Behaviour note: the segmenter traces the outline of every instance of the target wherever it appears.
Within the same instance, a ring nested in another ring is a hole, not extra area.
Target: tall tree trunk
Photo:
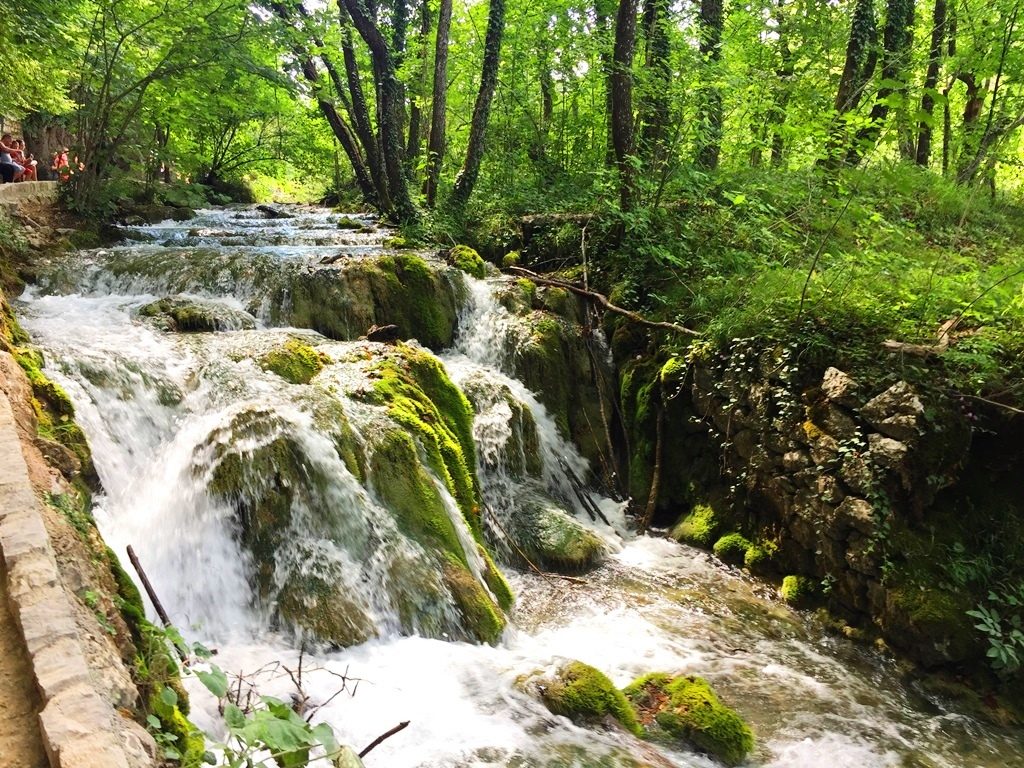
[[[881,73],[882,83],[877,92],[876,99],[871,111],[868,125],[859,131],[847,154],[847,163],[852,166],[857,165],[867,150],[876,144],[889,113],[891,96],[906,93],[905,74],[911,51],[913,26],[914,0],[888,0],[883,38],[882,69]]]
[[[789,46],[789,26],[784,11],[784,0],[778,0],[775,17],[777,26],[779,58],[780,64],[776,71],[778,81],[768,121],[771,126],[772,137],[771,142],[771,163],[773,167],[782,166],[784,159],[785,142],[782,130],[786,117],[786,112],[792,87],[791,83],[795,70],[792,51]]]
[[[708,75],[717,80],[722,51],[721,41],[724,21],[723,0],[701,0],[699,19],[700,39],[700,52],[704,61],[705,83],[701,88],[701,101],[696,156],[697,165],[706,170],[713,170],[718,167],[723,124],[723,109],[721,92],[717,84],[710,84],[706,82]]]
[[[422,0],[420,7],[420,44],[418,48],[418,55],[420,66],[420,70],[410,107],[408,136],[406,152],[409,171],[411,178],[415,168],[416,162],[420,153],[422,138],[422,132],[421,125],[423,113],[422,104],[426,94],[430,59],[427,53],[427,45],[429,41],[431,26],[431,17],[429,9],[429,0]]]
[[[478,178],[484,150],[486,132],[492,100],[497,86],[497,78],[505,19],[505,7],[504,0],[490,0],[481,79],[480,85],[472,117],[469,140],[464,164],[456,178],[452,198],[454,206],[461,208],[468,202]]]
[[[438,23],[435,46],[431,121],[428,145],[427,169],[424,188],[427,206],[433,208],[435,204],[438,182],[446,146],[447,71],[448,48],[452,10],[452,0],[440,0]]]
[[[935,102],[934,93],[937,87],[946,33],[946,0],[934,0],[930,49],[928,64],[921,103],[921,112],[923,116],[919,123],[915,161],[919,166],[928,167],[931,154],[933,109]]]
[[[851,23],[843,70],[837,90],[834,106],[836,114],[831,130],[823,163],[828,167],[836,167],[841,164],[841,157],[847,134],[844,116],[857,108],[862,97],[864,88],[872,76],[877,62],[876,42],[877,36],[873,0],[856,0]]]
[[[605,93],[605,117],[606,121],[605,154],[605,162],[610,168],[616,159],[613,123],[614,106],[613,99],[614,47],[615,33],[612,18],[616,12],[617,6],[616,0],[594,0],[594,9],[597,33],[599,40],[599,54],[603,79],[606,84]]]
[[[319,108],[348,157],[353,170],[357,185],[365,201],[385,214],[390,207],[382,204],[377,189],[366,165],[355,136],[333,103],[323,97],[320,91],[319,76],[312,56],[301,45],[293,44],[292,52],[299,64],[304,77],[313,89]],[[295,7],[286,2],[273,2],[270,7],[281,20],[290,25],[294,22]]]
[[[611,98],[611,128],[613,145],[619,176],[621,209],[625,211],[630,210],[633,204],[635,179],[631,158],[634,142],[634,122],[632,88],[633,84],[632,65],[636,35],[636,20],[637,12],[635,0],[619,0],[615,29],[615,33],[609,89]]]
[[[642,146],[645,159],[654,170],[661,167],[668,157],[667,136],[670,118],[671,52],[668,31],[669,0],[644,0],[643,20],[645,45],[646,96],[639,106],[642,129]]]
[[[392,206],[389,215],[399,222],[415,221],[418,216],[409,193],[404,170],[404,105],[401,85],[398,79],[394,60],[384,37],[369,13],[364,0],[342,0],[357,30],[370,49],[378,90],[379,123],[382,152]]]

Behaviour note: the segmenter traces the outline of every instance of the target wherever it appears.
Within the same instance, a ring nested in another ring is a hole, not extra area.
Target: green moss
[[[462,245],[457,245],[448,252],[448,261],[457,268],[479,279],[483,279],[486,275],[486,264],[477,251],[468,246]]]
[[[258,362],[263,369],[270,371],[293,384],[306,384],[322,370],[325,364],[330,363],[330,358],[319,352],[309,345],[296,339],[289,339],[284,344],[274,348],[261,357]]]
[[[472,575],[456,528],[432,479],[420,463],[414,442],[407,432],[396,429],[391,431],[377,443],[370,459],[370,479],[376,495],[393,515],[400,530],[430,551],[439,553],[445,582],[461,613],[470,635],[483,642],[495,642],[506,622],[498,607]],[[511,591],[489,558],[485,572],[489,587],[497,600],[507,605],[511,603]]]
[[[710,548],[720,527],[718,517],[712,507],[706,504],[697,504],[692,508],[691,512],[680,520],[673,528],[670,533],[671,537],[680,542],[703,548]]]
[[[479,492],[475,476],[475,446],[472,434],[473,410],[464,394],[451,382],[439,361],[428,353],[405,344],[399,344],[392,355],[380,362],[371,372],[376,378],[370,400],[388,406],[389,416],[416,436],[427,457],[429,465],[443,481],[458,503],[463,514],[475,533],[480,533],[479,510]]]
[[[506,269],[520,265],[522,258],[519,251],[511,251],[502,256],[502,267]]]
[[[968,594],[957,591],[951,591],[938,586],[921,586],[910,584],[889,589],[882,623],[887,636],[892,638],[893,644],[902,648],[932,645],[943,647],[942,657],[957,660],[963,659],[980,649],[981,645],[973,627],[974,622],[966,613],[974,607]],[[928,655],[928,662],[940,660]]]
[[[663,385],[678,384],[681,379],[685,374],[689,366],[685,359],[680,357],[671,357],[662,367],[659,373],[659,379]]]
[[[613,684],[605,674],[593,667],[578,661],[572,661],[562,666],[541,692],[543,702],[553,713],[565,716],[575,721],[586,722],[600,721],[607,716],[612,716],[628,730],[636,735],[640,735],[642,731],[635,712],[627,699]]]
[[[748,548],[744,557],[744,566],[752,573],[756,575],[763,575],[771,572],[775,558],[778,552],[778,546],[775,542],[769,541],[758,541]]]
[[[624,690],[624,694],[637,710],[644,725],[650,727],[655,724],[670,736],[688,742],[709,753],[729,765],[736,765],[742,762],[754,747],[754,737],[750,728],[734,710],[722,704],[709,684],[703,678],[686,676],[672,677],[663,673],[652,673],[636,680]]]
[[[382,244],[384,248],[399,250],[414,247],[404,236],[395,236],[390,238],[385,239]]]
[[[564,573],[582,573],[595,567],[603,561],[606,551],[605,546],[601,539],[584,526],[542,491],[527,484],[520,490],[515,512],[503,526],[517,545],[526,555],[532,563],[546,570]]]
[[[443,579],[466,622],[479,641],[494,644],[499,640],[506,623],[504,616],[481,585],[461,563],[448,562],[443,569]]]
[[[798,575],[786,575],[783,580],[780,590],[780,596],[787,603],[796,607],[804,607],[812,601],[817,593],[818,583],[809,577]]]
[[[728,563],[738,565],[744,562],[747,553],[753,546],[751,542],[738,533],[729,533],[719,538],[715,543],[713,547],[714,554],[722,560]]]
[[[149,710],[160,722],[160,732],[174,737],[169,744],[181,755],[178,764],[184,768],[199,768],[204,764],[205,742],[203,735],[187,718],[178,704],[170,704],[164,700],[163,690],[174,690],[164,685],[157,685],[149,698]],[[176,693],[173,698],[179,699]]]
[[[341,229],[361,231],[366,228],[363,222],[349,216],[341,216],[337,222],[337,227]]]

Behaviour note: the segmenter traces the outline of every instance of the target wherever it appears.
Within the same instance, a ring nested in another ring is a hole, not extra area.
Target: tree
[[[609,79],[612,142],[619,175],[620,203],[622,210],[627,211],[633,206],[635,180],[632,159],[634,139],[633,127],[634,123],[632,89],[633,84],[632,65],[636,33],[636,11],[635,0],[620,0],[616,17],[614,44],[611,73]]]
[[[477,181],[483,156],[486,131],[492,102],[497,83],[501,47],[504,30],[505,7],[504,0],[489,0],[489,12],[480,85],[472,116],[469,140],[464,163],[456,179],[451,201],[458,209],[466,205]]]

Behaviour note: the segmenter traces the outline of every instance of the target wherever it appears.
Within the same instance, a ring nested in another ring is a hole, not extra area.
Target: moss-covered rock
[[[810,577],[799,575],[787,575],[783,579],[779,594],[783,601],[795,607],[806,607],[814,600],[818,591],[818,583]]]
[[[717,515],[712,507],[706,504],[697,504],[691,509],[690,513],[683,517],[672,529],[670,533],[671,537],[680,542],[703,548],[710,548],[715,540],[721,525]]]
[[[910,584],[888,589],[880,622],[887,638],[895,647],[912,651],[925,666],[962,661],[979,652],[981,644],[973,628],[974,621],[965,613],[974,607],[968,595],[935,586],[922,586]]]
[[[202,732],[188,720],[180,705],[183,701],[175,690],[167,684],[157,684],[148,699],[148,710],[157,722],[149,722],[150,726],[156,729],[165,743],[165,752],[169,747],[177,754],[176,763],[184,768],[199,768],[204,765],[205,741]]]
[[[753,547],[752,543],[741,534],[733,532],[725,535],[719,538],[713,546],[713,551],[716,556],[725,562],[736,565],[740,565],[744,562],[747,552]]]
[[[764,576],[773,572],[776,558],[778,554],[778,546],[774,541],[760,540],[750,546],[745,553],[743,563],[745,568],[755,575]]]
[[[330,358],[302,341],[293,338],[274,348],[259,358],[258,363],[264,369],[274,373],[292,384],[307,384],[330,362]]]
[[[391,513],[402,532],[435,554],[437,566],[443,570],[444,581],[462,617],[462,625],[472,639],[484,642],[495,642],[506,624],[500,603],[511,604],[511,591],[495,567],[492,580],[488,585],[494,597],[473,577],[468,559],[454,522],[433,480],[419,461],[416,445],[409,434],[399,429],[393,429],[376,442],[370,460],[369,477],[375,494]]]
[[[708,683],[700,677],[684,676],[673,677],[663,673],[652,673],[637,679],[624,690],[625,695],[635,708],[644,727],[655,732],[659,730],[670,736],[700,748],[729,765],[739,765],[754,747],[754,734],[737,712],[722,703]]]
[[[14,357],[28,378],[33,393],[32,406],[36,416],[38,434],[42,441],[39,447],[61,470],[69,480],[79,475],[94,488],[98,480],[92,460],[92,455],[86,436],[74,419],[75,409],[65,390],[42,371],[44,360],[41,351],[26,347],[12,347]],[[59,454],[70,457],[65,463]]]
[[[168,297],[139,307],[138,316],[156,319],[165,330],[187,333],[253,329],[255,325],[254,318],[246,312],[238,311],[222,305],[175,297]]]
[[[405,338],[415,338],[430,349],[441,349],[450,346],[454,338],[459,311],[467,296],[465,284],[459,271],[412,253],[395,252],[357,259],[347,259],[330,266],[286,274],[278,278],[279,284],[269,295],[270,321],[274,324],[313,329],[332,339],[351,340],[359,338],[372,326],[397,325]]]
[[[520,550],[525,553],[532,563],[544,569],[562,573],[582,573],[600,565],[604,560],[607,550],[601,539],[588,529],[560,505],[534,484],[525,484],[521,488],[510,520],[506,521],[503,526]]]
[[[448,261],[457,268],[479,279],[483,279],[486,275],[486,263],[474,249],[465,245],[457,245],[448,252]]]
[[[610,716],[635,735],[640,735],[642,731],[635,712],[630,703],[605,674],[593,667],[578,661],[570,661],[563,664],[551,675],[543,678],[538,684],[541,700],[553,713],[564,716],[578,723],[598,723]]]

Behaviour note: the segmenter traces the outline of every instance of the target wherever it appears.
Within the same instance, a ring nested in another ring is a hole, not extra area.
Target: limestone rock
[[[861,410],[862,416],[879,432],[891,438],[906,442],[914,439],[920,435],[919,423],[924,414],[924,407],[919,397],[908,383],[900,381],[871,400]]]
[[[869,536],[874,530],[876,522],[872,505],[865,500],[850,496],[841,502],[836,510],[837,516],[841,518],[846,526]]]
[[[869,454],[873,462],[888,469],[896,469],[902,466],[907,457],[908,447],[903,443],[897,440],[877,434],[870,434],[869,439]]]
[[[825,372],[821,386],[822,395],[828,400],[849,407],[856,407],[859,400],[858,396],[860,385],[851,377],[847,374],[834,367],[829,367]]]

